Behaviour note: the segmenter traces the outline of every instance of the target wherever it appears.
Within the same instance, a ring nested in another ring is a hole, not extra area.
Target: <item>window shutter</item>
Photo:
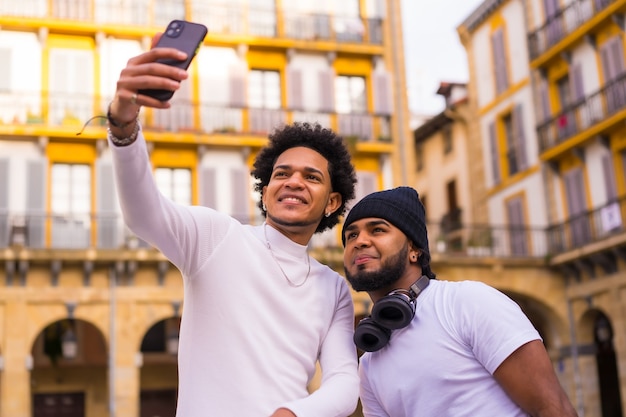
[[[540,83],[539,89],[539,93],[541,102],[541,109],[543,121],[547,121],[551,116],[550,106],[547,81],[543,78]]]
[[[246,76],[247,70],[243,63],[239,62],[231,66],[229,73],[229,102],[232,107],[245,107],[247,103],[246,98]]]
[[[9,203],[8,199],[9,197],[9,158],[0,158],[0,248],[6,247],[8,245],[9,237],[9,219],[8,215]]]
[[[509,221],[510,242],[511,252],[514,255],[526,255],[527,253],[526,231],[523,229],[524,225],[523,206],[521,198],[515,198],[507,202],[507,213]]]
[[[389,115],[393,112],[393,106],[391,90],[391,85],[389,73],[385,72],[376,72],[373,77],[374,85],[374,111],[376,114]]]
[[[334,71],[330,69],[319,71],[320,97],[320,112],[334,112],[335,91],[334,88]]]
[[[377,181],[377,175],[371,172],[357,171],[357,182],[355,188],[355,199],[351,205],[353,205],[365,196],[377,191],[376,183]]]
[[[32,160],[27,163],[27,192],[26,201],[28,224],[28,238],[29,246],[35,248],[41,248],[44,244],[45,204],[47,193],[45,186],[45,172],[47,160],[40,159],[38,160]]]
[[[211,167],[201,167],[200,191],[200,203],[201,205],[215,209],[217,209],[216,182],[216,172],[215,168]]]
[[[577,103],[584,99],[585,95],[584,90],[582,68],[582,64],[578,63],[573,66],[572,71],[572,88],[574,101]]]
[[[491,156],[492,168],[492,177],[495,186],[501,182],[501,174],[500,165],[498,144],[495,123],[491,123],[489,127],[489,136]]]
[[[624,72],[624,60],[623,43],[620,35],[616,35],[609,43],[610,53],[612,57],[612,69],[613,79],[617,78],[620,75]]]
[[[248,181],[248,176],[249,174],[247,170],[242,168],[235,168],[231,170],[232,209],[232,217],[244,224],[248,224],[250,221],[249,209],[248,205],[249,201],[250,189]]]
[[[303,110],[303,96],[302,71],[291,66],[290,66],[288,70],[287,79],[288,85],[287,89],[288,97],[288,104],[291,110]]]
[[[522,104],[517,104],[514,110],[513,120],[515,124],[515,131],[516,139],[515,141],[516,147],[515,151],[518,159],[519,169],[520,171],[524,170],[528,168],[527,152],[526,147],[526,140],[524,130],[523,114],[522,109]]]
[[[112,163],[108,161],[100,161],[97,168],[97,188],[96,192],[97,200],[96,204],[97,208],[98,229],[97,230],[97,240],[99,248],[113,248],[117,247],[122,243],[117,225],[118,225],[118,217],[121,222],[117,208],[118,207],[115,189],[114,178]]]
[[[565,188],[570,220],[568,223],[570,228],[571,244],[575,247],[579,246],[588,242],[591,236],[590,224],[585,213],[586,209],[583,172],[579,167],[571,170],[564,175]]]
[[[2,63],[0,66],[0,92],[5,92],[10,91],[11,87],[11,57],[12,51],[8,48],[0,48],[0,63]]]
[[[504,34],[501,28],[495,31],[492,35],[492,47],[494,66],[496,86],[496,93],[502,93],[508,86],[508,78],[506,64],[506,59],[504,45]]]
[[[613,164],[611,154],[606,154],[602,156],[602,164],[604,179],[606,190],[607,201],[617,200],[617,192],[616,181],[614,173]]]

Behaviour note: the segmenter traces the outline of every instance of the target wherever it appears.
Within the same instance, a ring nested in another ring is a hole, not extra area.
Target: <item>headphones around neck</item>
[[[371,315],[361,320],[356,327],[354,337],[354,342],[359,349],[369,352],[373,352],[379,350],[389,342],[392,330],[403,328],[409,325],[415,314],[416,300],[419,295],[429,284],[430,280],[426,275],[423,275],[410,286],[409,290],[400,289],[394,290],[376,302],[373,307]]]

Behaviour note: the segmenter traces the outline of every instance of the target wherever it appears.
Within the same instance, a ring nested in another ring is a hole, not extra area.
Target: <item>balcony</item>
[[[209,30],[209,34],[229,36],[250,36],[269,39],[290,39],[310,41],[383,45],[383,20],[379,18],[366,18],[316,13],[298,13],[285,10],[277,11],[270,8],[263,9],[229,4],[225,2],[218,4],[196,0],[187,2],[186,6],[176,2],[152,0],[140,0],[118,3],[83,0],[27,0],[18,2],[0,1],[0,17],[11,21],[18,17],[21,24],[29,25],[29,18],[35,28],[44,20],[47,25],[65,27],[68,21],[84,30],[107,30],[103,26],[125,26],[131,30],[149,27],[163,28],[173,18],[184,18],[205,24]]]
[[[202,102],[195,102],[174,98],[171,109],[166,110],[144,109],[140,117],[144,131],[152,133],[187,133],[211,136],[228,134],[264,137],[276,127],[284,123],[295,121],[308,122],[317,122],[332,129],[344,137],[354,137],[359,142],[373,142],[389,143],[390,133],[390,116],[382,116],[371,114],[345,114],[285,109],[271,109],[240,107]],[[104,115],[110,99],[95,97],[91,95],[63,94],[47,94],[22,92],[4,93],[0,92],[0,135],[21,133],[25,135],[74,136],[94,114]],[[104,116],[91,121],[89,126],[104,126]],[[195,122],[198,114],[200,122]]]
[[[623,235],[626,230],[624,223],[626,212],[626,196],[610,202],[598,208],[573,216],[563,223],[555,225],[551,225],[547,230],[550,254],[555,255],[582,248],[582,247],[600,242],[609,240],[617,236]]]
[[[553,117],[537,126],[540,152],[543,153],[577,135],[589,129],[613,115],[626,108],[626,72],[619,77],[605,86],[601,89],[580,101],[569,106]]]
[[[616,0],[574,0],[563,8],[559,10],[540,27],[528,35],[528,44],[530,57],[531,61],[536,59],[577,29],[590,20]]]

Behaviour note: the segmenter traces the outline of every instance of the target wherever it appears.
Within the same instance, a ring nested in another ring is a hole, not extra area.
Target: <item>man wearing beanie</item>
[[[477,281],[452,282],[436,279],[430,268],[430,256],[424,208],[416,191],[408,186],[373,193],[360,200],[350,211],[343,224],[344,266],[347,279],[355,291],[366,291],[374,303],[371,315],[359,323],[355,331],[355,344],[365,352],[361,357],[359,366],[361,403],[365,417],[476,417],[507,416],[576,417],[576,412],[559,383],[539,334],[515,302],[497,290]]]

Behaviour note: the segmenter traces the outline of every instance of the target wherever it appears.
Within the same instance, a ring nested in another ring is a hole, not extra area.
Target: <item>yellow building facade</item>
[[[114,93],[116,80],[129,59],[150,47],[152,37],[174,18],[204,23],[210,30],[168,112],[143,109],[140,116],[160,190],[176,202],[214,207],[248,224],[262,221],[248,173],[255,156],[274,127],[290,122],[317,122],[338,132],[350,145],[359,180],[358,196],[401,182],[411,162],[400,147],[411,147],[408,125],[399,1],[350,0],[339,2],[240,0],[227,2],[191,0],[75,1],[38,0],[26,2],[0,2],[0,253],[0,416],[139,416],[172,415],[175,406],[177,381],[176,358],[178,324],[184,309],[181,275],[162,255],[131,234],[123,224],[117,203],[103,115]],[[317,237],[311,244],[313,251],[338,246],[336,230]]]

